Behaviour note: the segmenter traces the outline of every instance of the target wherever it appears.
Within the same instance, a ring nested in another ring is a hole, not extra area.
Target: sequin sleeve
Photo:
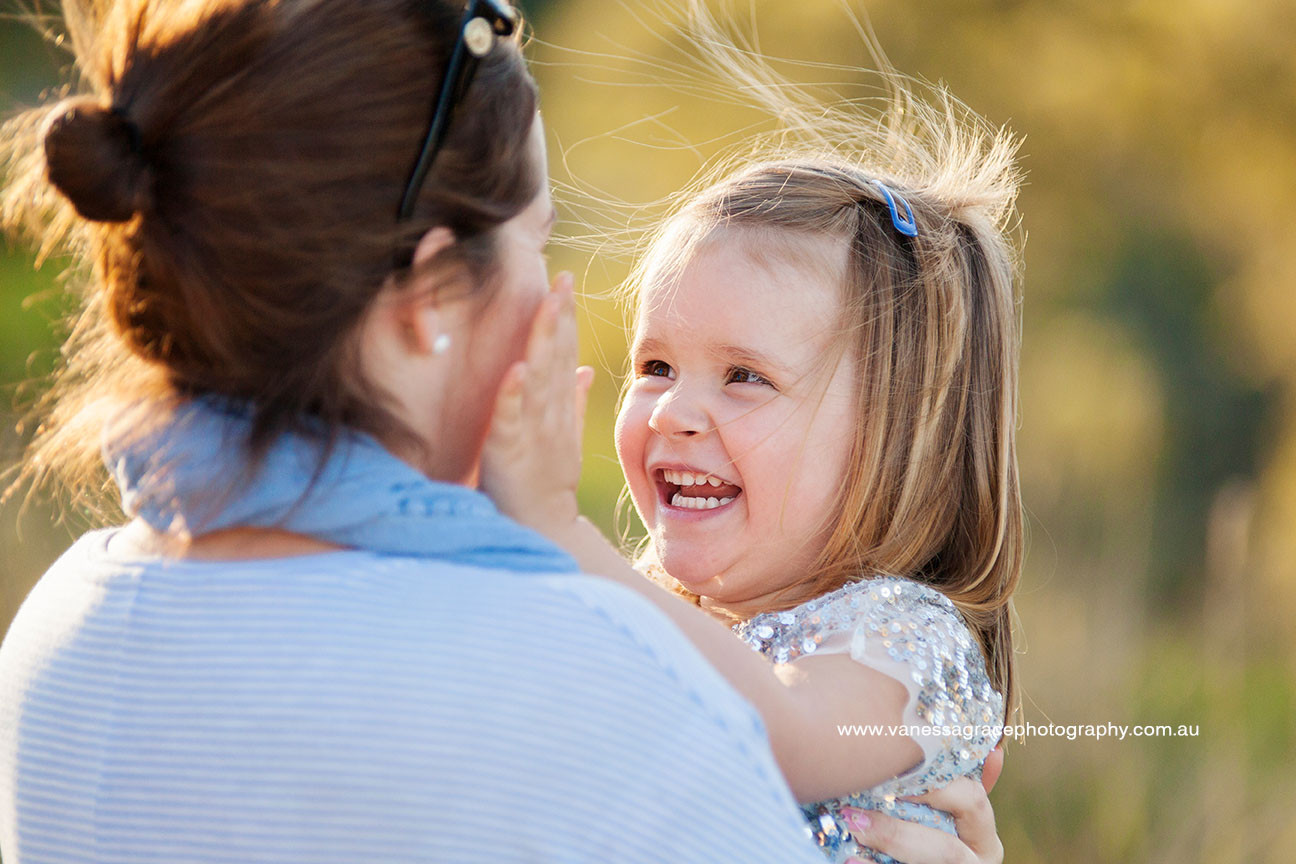
[[[906,787],[925,790],[948,782],[958,776],[975,773],[999,739],[994,729],[1003,719],[1003,698],[990,684],[981,650],[954,605],[936,590],[907,580],[883,578],[861,583],[865,601],[850,634],[848,654],[854,659],[903,683],[909,695],[902,718],[924,753],[924,763],[900,779]]]
[[[790,611],[759,615],[740,626],[738,635],[776,662],[788,662],[814,654],[844,654],[902,683],[909,695],[901,718],[925,756],[921,765],[885,784],[887,794],[899,795],[918,794],[946,784],[959,775],[978,775],[981,764],[999,740],[994,728],[1003,722],[1003,698],[990,684],[981,650],[954,605],[938,591],[907,579],[880,577],[850,584]]]

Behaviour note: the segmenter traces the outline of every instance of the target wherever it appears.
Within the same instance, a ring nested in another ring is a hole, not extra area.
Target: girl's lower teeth
[[[707,498],[693,497],[688,497],[676,492],[671,501],[672,506],[687,509],[714,509],[729,503],[734,499],[730,497],[720,498],[711,497]]]

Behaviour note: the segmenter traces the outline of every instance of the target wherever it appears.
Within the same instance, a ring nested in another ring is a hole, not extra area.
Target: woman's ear
[[[414,354],[425,355],[440,353],[445,349],[439,348],[440,343],[445,341],[447,334],[443,333],[443,324],[442,317],[432,297],[425,295],[410,298],[404,302],[398,313],[401,334],[407,350]]]
[[[444,322],[439,310],[435,291],[424,291],[415,289],[408,292],[399,302],[397,313],[403,338],[409,351],[420,354],[442,353],[448,336],[443,330]],[[416,272],[456,241],[453,234],[447,227],[439,226],[428,231],[417,244],[411,268]]]
[[[442,251],[456,241],[454,235],[450,229],[443,226],[438,226],[428,231],[419,241],[416,247],[412,263],[412,267],[416,270],[435,258]]]

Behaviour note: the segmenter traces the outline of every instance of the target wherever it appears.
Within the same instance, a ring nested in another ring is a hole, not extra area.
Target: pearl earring
[[[440,333],[434,340],[432,346],[433,353],[439,355],[443,354],[449,349],[451,342],[449,333]]]

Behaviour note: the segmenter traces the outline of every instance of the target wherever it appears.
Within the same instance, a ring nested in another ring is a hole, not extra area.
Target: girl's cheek
[[[628,479],[633,479],[634,473],[642,471],[644,454],[648,432],[648,420],[650,416],[651,406],[645,407],[644,400],[633,392],[628,394],[616,418],[614,430],[614,441],[621,468]]]
[[[645,469],[646,450],[651,431],[648,425],[651,415],[653,400],[637,397],[633,392],[628,394],[616,419],[614,434],[614,441],[619,463],[628,485],[632,501],[641,519],[651,522],[651,511],[656,500],[656,491]]]

